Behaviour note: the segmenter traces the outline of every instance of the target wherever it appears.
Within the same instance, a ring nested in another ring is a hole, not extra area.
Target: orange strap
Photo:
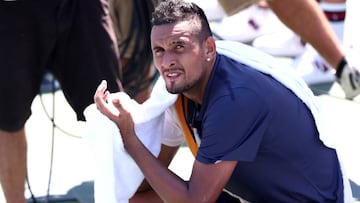
[[[192,134],[187,124],[184,113],[188,109],[183,110],[183,105],[186,109],[187,105],[187,98],[183,97],[184,99],[184,106],[182,103],[182,97],[183,96],[179,95],[176,102],[175,103],[175,107],[181,126],[184,133],[185,139],[188,146],[193,155],[196,156],[198,148],[198,146],[193,138]]]

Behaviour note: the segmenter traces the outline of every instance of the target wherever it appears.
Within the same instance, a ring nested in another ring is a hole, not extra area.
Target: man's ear
[[[207,58],[214,58],[216,54],[216,46],[214,38],[210,36],[211,37],[208,37],[205,41],[205,54]]]

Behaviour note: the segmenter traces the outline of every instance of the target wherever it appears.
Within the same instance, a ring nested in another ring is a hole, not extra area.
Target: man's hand
[[[124,142],[126,138],[128,136],[130,136],[135,135],[134,124],[131,114],[125,109],[122,106],[119,98],[111,98],[111,97],[110,93],[105,89],[107,89],[107,85],[106,81],[102,81],[100,85],[98,87],[94,96],[94,101],[96,105],[100,112],[106,116],[115,123],[118,127],[120,131],[120,133],[123,139]]]
[[[354,67],[350,66],[347,62],[344,62],[343,66],[342,66],[340,71],[338,70],[336,76],[337,74],[337,80],[345,93],[345,97],[348,99],[352,99],[360,94],[360,74],[359,70]]]

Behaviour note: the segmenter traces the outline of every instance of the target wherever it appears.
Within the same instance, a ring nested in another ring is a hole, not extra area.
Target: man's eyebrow
[[[160,46],[155,46],[151,48],[153,49],[151,50],[158,50],[163,48]]]
[[[172,40],[166,43],[167,44],[165,45],[170,47],[176,45],[184,45],[185,43],[186,42],[180,39],[174,39],[176,40]],[[165,48],[159,45],[155,45],[157,46],[153,46],[152,49],[152,50],[156,50],[163,49]]]
[[[182,40],[178,39],[179,40],[174,40],[170,42],[169,43],[170,46],[177,45],[183,45],[186,43]]]

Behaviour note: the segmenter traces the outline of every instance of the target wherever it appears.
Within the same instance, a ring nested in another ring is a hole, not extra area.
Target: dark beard
[[[187,84],[186,86],[182,87],[174,88],[174,86],[172,83],[169,89],[166,85],[166,87],[167,91],[172,94],[178,94],[186,92],[192,88],[192,84]]]

